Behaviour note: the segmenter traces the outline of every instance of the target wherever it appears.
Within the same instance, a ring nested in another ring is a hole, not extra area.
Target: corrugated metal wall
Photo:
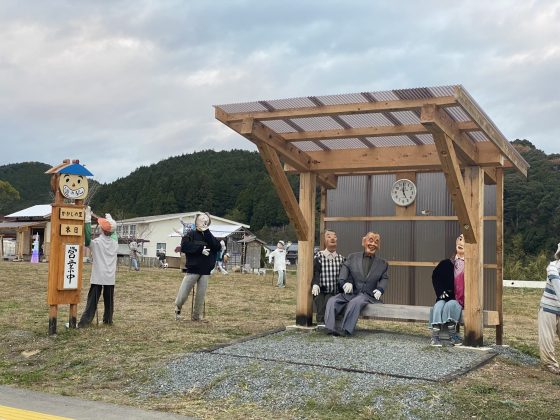
[[[432,261],[439,261],[452,255],[455,249],[455,241],[460,232],[458,222],[454,221],[370,221],[366,222],[327,222],[327,227],[337,232],[339,252],[345,255],[362,250],[361,239],[367,231],[380,232],[382,239],[379,255],[386,260],[427,262]],[[390,197],[390,190],[397,177],[393,174],[338,177],[338,188],[327,191],[326,217],[363,216],[395,216],[395,206]],[[389,303],[431,306],[435,298],[431,281],[432,267],[411,267],[391,266],[389,272],[390,280],[384,301]],[[418,216],[426,214],[434,216],[453,216],[454,212],[452,203],[448,193],[443,173],[418,173],[416,179],[417,190],[416,211]],[[484,264],[496,264],[496,221],[484,221]],[[484,269],[484,309],[495,310],[496,269]],[[484,197],[484,215],[495,216],[495,186],[485,186]]]

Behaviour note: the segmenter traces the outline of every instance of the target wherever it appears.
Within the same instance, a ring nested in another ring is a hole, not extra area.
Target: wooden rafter
[[[349,149],[341,151],[312,151],[306,152],[311,161],[309,167],[312,172],[343,174],[362,173],[394,172],[406,170],[425,171],[441,171],[441,162],[438,155],[438,151],[435,145],[423,145],[421,146],[406,146],[363,149]],[[478,165],[484,167],[492,167],[499,166],[503,159],[499,152],[490,144],[478,146],[485,152],[480,154]],[[288,172],[300,172],[295,168],[285,167]]]
[[[486,135],[498,148],[501,152],[513,165],[520,173],[527,177],[527,174],[529,165],[511,146],[508,141],[498,129],[494,125],[490,120],[479,108],[475,102],[465,90],[460,86],[455,89],[455,97],[463,109],[468,113],[470,117]]]
[[[442,131],[454,142],[457,147],[456,151],[463,161],[470,165],[478,164],[479,156],[479,151],[477,146],[466,134],[462,133],[455,122],[450,118],[446,112],[438,108],[432,104],[426,104],[421,109],[420,122],[428,131],[433,132],[434,126],[436,126]]]
[[[452,141],[438,126],[429,124],[428,127],[432,132],[441,163],[441,168],[445,176],[448,190],[451,198],[461,227],[461,231],[465,237],[465,241],[469,243],[476,243],[478,238],[473,227],[473,221],[467,201],[464,184],[459,164]]]
[[[257,142],[256,143],[262,159],[274,185],[285,210],[291,222],[293,223],[299,240],[304,241],[308,240],[308,227],[302,212],[299,207],[299,204],[293,192],[276,151],[266,143]]]
[[[230,123],[229,126],[254,143],[264,143],[271,147],[279,153],[283,157],[284,161],[292,167],[298,172],[308,172],[311,159],[306,153],[291,145],[285,142],[281,136],[263,124],[249,118],[239,122]],[[319,183],[329,189],[334,189],[337,185],[337,177],[332,174],[323,174],[318,177]]]
[[[287,142],[318,140],[323,140],[347,138],[362,137],[379,137],[401,135],[410,135],[427,134],[430,132],[421,124],[410,124],[412,125],[388,126],[381,126],[361,128],[355,128],[328,130],[323,130],[287,133],[281,135]],[[472,122],[457,123],[457,128],[462,131],[467,131],[478,130],[478,127]]]
[[[410,110],[419,108],[426,103],[426,99],[414,99],[412,100],[400,100],[373,102],[354,104],[315,106],[293,109],[287,109],[270,112],[269,111],[253,112],[228,113],[217,107],[215,109],[215,118],[225,123],[236,121],[241,121],[247,118],[252,118],[259,121],[292,118],[338,115],[357,114],[372,112],[386,112]],[[439,106],[449,106],[456,105],[456,101],[454,97],[446,96],[429,98],[429,102]]]
[[[453,141],[457,155],[465,165],[479,165],[480,157],[479,147],[462,129],[459,123],[452,120],[444,110],[431,104],[427,104],[422,107],[420,115],[421,122],[425,127],[436,126],[441,130]],[[495,173],[495,168],[487,168],[485,171],[485,180],[487,184],[493,184],[496,182]],[[503,166],[504,156],[500,154],[498,166]],[[472,122],[468,122],[469,125],[479,128]]]

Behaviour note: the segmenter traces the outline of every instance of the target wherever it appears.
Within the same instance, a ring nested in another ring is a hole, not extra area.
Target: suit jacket
[[[373,291],[377,289],[384,293],[388,282],[388,265],[386,261],[375,255],[368,273],[363,273],[362,263],[364,252],[357,252],[349,255],[347,259],[342,265],[340,270],[339,281],[340,287],[349,281],[353,286],[353,294],[364,293],[373,297]]]

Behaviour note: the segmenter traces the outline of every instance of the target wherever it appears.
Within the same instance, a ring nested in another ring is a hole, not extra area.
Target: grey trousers
[[[555,345],[554,347],[555,336],[560,337],[560,316],[549,312],[545,312],[541,307],[538,313],[538,338],[541,362],[548,368],[552,367],[558,368],[559,366],[557,359],[555,357]]]
[[[354,331],[361,311],[366,304],[378,302],[368,295],[363,293],[355,294],[349,294],[339,293],[328,300],[325,312],[325,328],[331,331],[336,331],[336,316],[344,311],[344,315],[341,326],[341,329],[348,334],[352,334]]]
[[[321,292],[313,298],[314,303],[316,312],[316,322],[319,324],[325,324],[325,313],[327,301],[336,294],[332,293],[325,293]]]
[[[200,320],[204,304],[206,290],[208,283],[209,275],[203,275],[187,273],[184,277],[178,291],[175,303],[178,309],[180,310],[188,297],[195,284],[198,284],[197,288],[192,316],[192,320]]]
[[[285,287],[286,282],[285,279],[285,270],[278,270],[277,272],[278,274],[277,287]]]

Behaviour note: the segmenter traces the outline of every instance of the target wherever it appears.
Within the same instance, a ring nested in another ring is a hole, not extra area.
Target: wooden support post
[[[320,250],[325,249],[324,231],[326,230],[325,221],[327,202],[327,191],[326,187],[322,186],[320,192],[320,211],[319,230]]]
[[[475,234],[476,242],[466,240],[465,247],[465,299],[464,316],[465,332],[464,343],[469,346],[483,346],[483,340],[483,222],[484,184],[483,186],[484,174],[481,167],[465,167],[464,183],[467,209],[468,209],[472,228]]]
[[[69,328],[76,328],[77,322],[77,304],[70,304],[69,317]]]
[[[497,167],[496,172],[496,310],[499,316],[499,325],[496,326],[496,345],[502,345],[503,341],[503,206],[504,182],[503,169]]]
[[[48,334],[51,335],[55,335],[57,332],[57,321],[58,305],[54,304],[56,305],[50,305],[49,308],[49,315]]]
[[[312,299],[310,291],[310,286],[313,273],[313,259],[315,216],[316,190],[316,175],[309,172],[300,174],[299,206],[307,228],[307,240],[298,240],[298,255],[296,297],[296,325],[308,327],[312,325]]]

